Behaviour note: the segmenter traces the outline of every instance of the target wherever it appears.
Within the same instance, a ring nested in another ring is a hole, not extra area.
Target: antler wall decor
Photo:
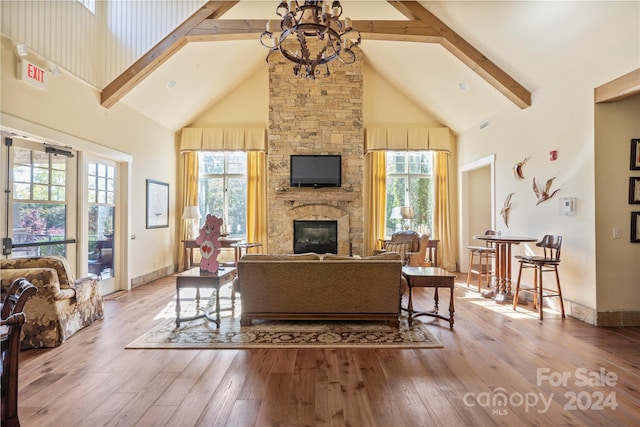
[[[509,228],[508,222],[510,209],[511,209],[511,200],[512,196],[516,193],[510,193],[506,198],[506,199],[500,213],[503,219],[505,225]]]
[[[522,168],[529,158],[528,156],[520,162],[517,162],[513,167],[514,177],[517,179],[523,180],[525,179]]]
[[[559,190],[558,188],[550,194],[549,193],[550,189],[555,177],[553,177],[547,180],[545,185],[544,190],[541,189],[537,186],[535,178],[534,176],[533,180],[533,190],[538,200],[536,204],[537,205],[553,197]]]

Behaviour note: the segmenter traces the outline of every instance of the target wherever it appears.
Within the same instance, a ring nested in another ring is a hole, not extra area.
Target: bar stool
[[[560,256],[562,240],[562,236],[554,235],[545,235],[541,241],[536,244],[537,247],[541,247],[545,250],[543,256],[516,256],[520,263],[519,273],[513,300],[513,309],[516,311],[519,292],[527,292],[533,294],[533,308],[538,308],[540,320],[543,320],[543,298],[550,297],[559,297],[562,318],[565,318],[565,314],[558,270],[558,266],[560,263]],[[522,271],[527,268],[535,269],[534,282],[533,288],[520,288]],[[543,272],[555,272],[557,289],[544,288],[543,283]]]
[[[478,292],[482,291],[481,290],[483,276],[488,288],[490,285],[490,279],[493,274],[492,266],[492,262],[496,257],[496,249],[491,242],[486,241],[484,246],[468,246],[469,254],[469,266],[467,280],[467,286],[470,287],[471,277],[472,273],[477,275]],[[488,235],[495,235],[498,233],[493,230],[488,230],[483,234]],[[477,256],[478,262],[477,269],[474,268],[474,261]]]

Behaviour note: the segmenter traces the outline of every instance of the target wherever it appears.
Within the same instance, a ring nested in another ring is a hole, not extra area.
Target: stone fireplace
[[[364,214],[362,185],[363,179],[364,157],[362,56],[354,64],[345,65],[337,61],[330,65],[331,77],[320,76],[314,81],[293,76],[292,64],[285,62],[270,65],[269,88],[270,93],[267,166],[268,180],[268,253],[292,253],[294,244],[293,235],[293,220],[337,221],[338,238],[337,253],[343,255],[353,254],[362,255],[363,245]],[[342,188],[289,188],[289,158],[291,154],[340,154],[342,158]]]
[[[337,221],[329,220],[294,220],[293,225],[293,254],[301,254],[309,252],[321,253],[330,253],[337,254],[338,238]]]

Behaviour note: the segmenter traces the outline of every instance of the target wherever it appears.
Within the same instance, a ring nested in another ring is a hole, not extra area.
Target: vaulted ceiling
[[[523,2],[518,1],[468,2],[365,1],[342,1],[345,17],[350,17],[363,39],[361,47],[367,65],[436,119],[460,134],[507,107],[528,108],[535,100],[535,91],[595,60],[602,53],[637,35],[640,18],[640,2]],[[280,28],[275,11],[279,1],[209,1],[104,89],[101,102],[106,107],[122,102],[175,132],[190,123],[207,108],[256,72],[267,67],[264,60],[267,50],[257,41],[268,19],[272,21],[272,28]],[[169,80],[177,83],[171,90],[166,87]]]

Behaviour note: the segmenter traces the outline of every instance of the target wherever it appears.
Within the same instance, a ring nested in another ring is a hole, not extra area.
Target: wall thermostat
[[[566,216],[571,216],[576,214],[576,198],[570,197],[560,198],[560,214]]]

